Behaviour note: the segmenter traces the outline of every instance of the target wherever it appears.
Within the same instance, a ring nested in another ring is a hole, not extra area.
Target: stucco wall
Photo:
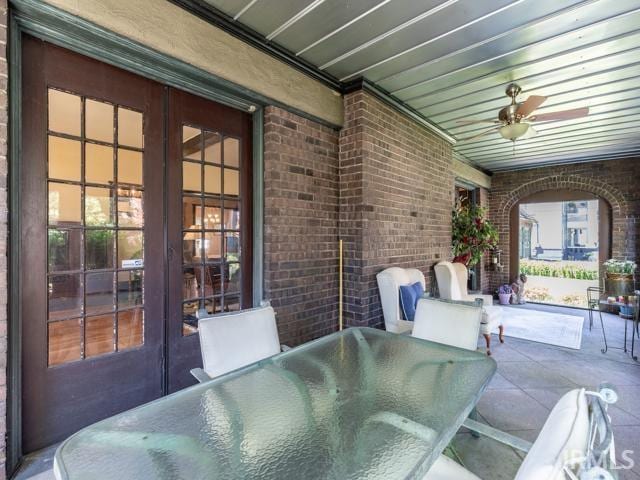
[[[273,99],[339,126],[343,121],[343,111],[341,95],[312,78],[260,51],[165,0],[46,0],[52,5],[130,39]]]
[[[491,189],[491,176],[490,176],[468,164],[454,158],[452,161],[452,170],[455,177],[467,181],[485,189]]]

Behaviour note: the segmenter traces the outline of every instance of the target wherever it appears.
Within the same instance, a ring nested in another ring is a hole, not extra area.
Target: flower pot
[[[605,290],[608,295],[615,296],[624,296],[633,294],[634,286],[634,279],[633,274],[617,273],[605,272]]]
[[[620,312],[622,315],[629,316],[633,315],[633,306],[629,305],[621,305],[620,308]]]
[[[499,303],[502,305],[509,305],[510,303],[511,294],[507,293],[502,294],[501,292],[499,295],[498,293],[499,299]]]

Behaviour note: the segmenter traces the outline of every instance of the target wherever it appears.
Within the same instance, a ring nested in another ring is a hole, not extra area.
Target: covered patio
[[[312,0],[280,1],[258,0],[8,0],[0,11],[0,98],[1,209],[0,276],[0,364],[1,479],[152,478],[272,478],[573,479],[640,479],[640,348],[638,262],[640,258],[640,121],[637,89],[640,1]]]

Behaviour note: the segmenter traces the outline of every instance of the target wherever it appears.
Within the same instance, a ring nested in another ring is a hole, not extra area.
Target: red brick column
[[[345,322],[350,325],[382,326],[383,320],[376,278],[378,272],[390,266],[419,268],[425,273],[428,290],[432,283],[432,265],[451,256],[451,215],[454,180],[451,168],[452,158],[451,146],[424,127],[370,94],[360,90],[345,96],[345,124],[340,136],[340,234],[345,242]]]
[[[281,341],[292,346],[337,331],[338,269],[338,133],[329,128],[276,107],[267,107],[265,113],[264,138],[264,180],[265,188],[264,223],[265,235],[264,240],[265,298],[270,300],[277,313],[278,327]]]

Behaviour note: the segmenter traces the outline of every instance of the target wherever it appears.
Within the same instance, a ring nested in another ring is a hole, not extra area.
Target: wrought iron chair
[[[600,306],[599,303],[604,293],[604,289],[600,287],[587,287],[587,294],[590,324],[589,325],[590,331],[593,326],[593,310],[596,309],[600,310]]]

